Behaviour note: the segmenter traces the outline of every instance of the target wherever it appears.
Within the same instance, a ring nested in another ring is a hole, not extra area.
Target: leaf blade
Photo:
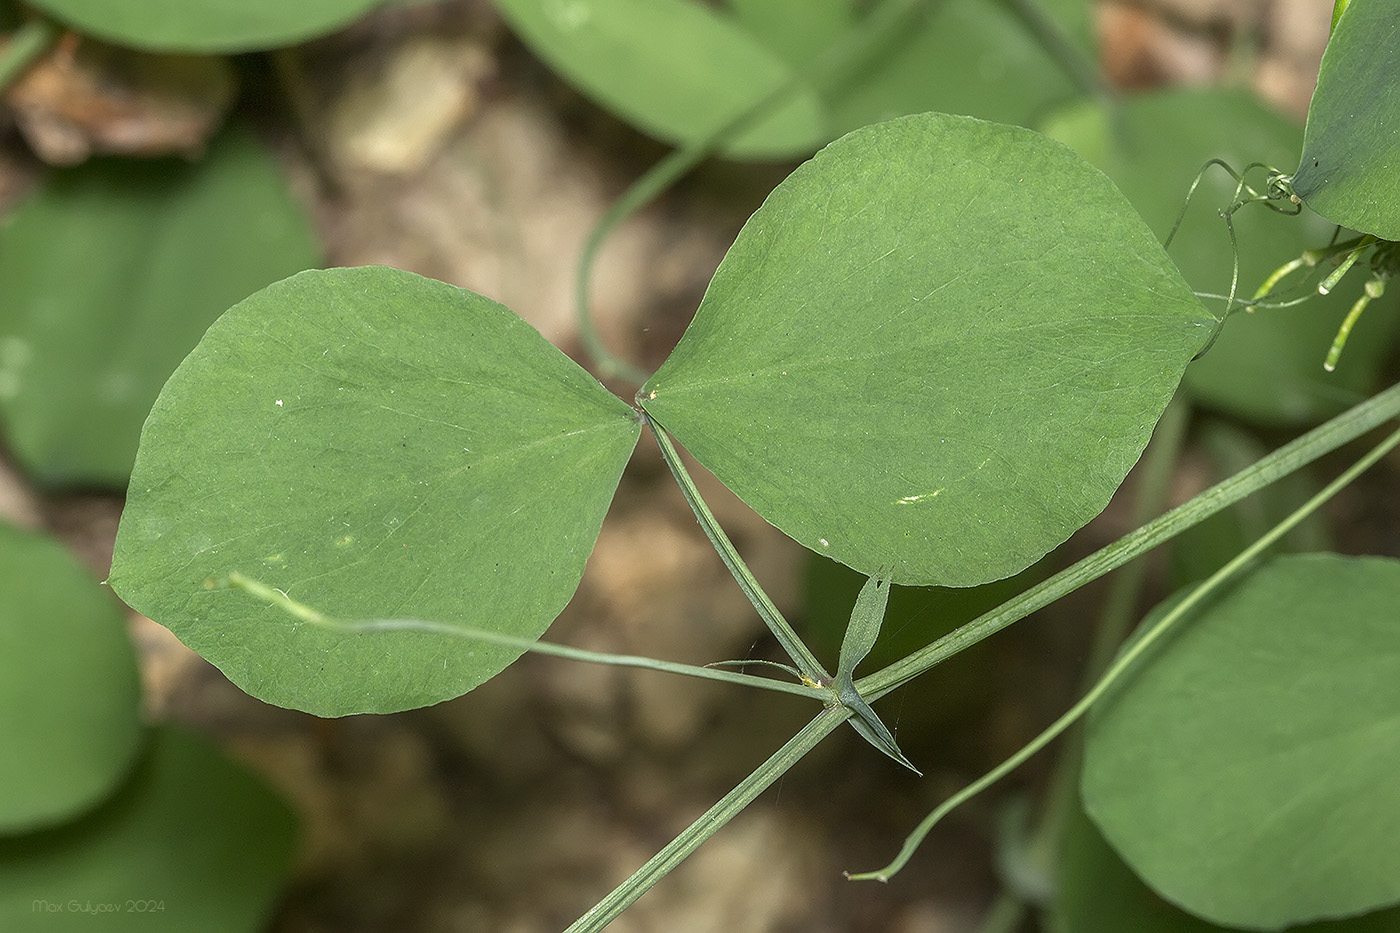
[[[1185,367],[1214,325],[1142,222],[1106,179],[1063,147],[1021,129],[926,113],[853,132],[798,169],[749,221],[714,278],[694,321],[669,358],[638,394],[639,404],[757,512],[808,548],[893,582],[968,586],[1010,575],[1036,560],[1100,510],[1138,456]],[[1070,410],[1081,418],[1066,431],[1060,423]],[[1061,263],[1045,264],[1047,248]]]
[[[885,614],[889,596],[889,583],[872,575],[862,587],[857,597],[842,643],[839,656],[837,677],[850,681],[855,669],[870,652],[878,638]]]
[[[507,666],[521,651],[416,633],[346,636],[290,624],[272,607],[250,611],[244,600],[216,586],[231,570],[246,573],[339,617],[412,616],[466,624],[536,639],[569,601],[640,428],[634,413],[511,312],[478,295],[395,270],[372,268],[303,273],[254,295],[223,316],[168,383],[146,423],[110,581],[128,603],[166,625],[246,690],[264,700],[328,715],[413,708],[462,694]]]
[[[104,799],[125,776],[138,757],[144,740],[140,714],[140,678],[121,610],[56,542],[0,524],[0,703],[0,743],[7,751],[0,759],[0,835],[31,831],[70,819]]]
[[[261,50],[289,45],[329,32],[383,2],[379,0],[300,0],[292,5],[274,0],[144,0],[140,3],[129,3],[122,0],[36,0],[35,5],[83,32],[134,48],[163,51],[216,53]]]
[[[533,50],[595,100],[647,132],[669,142],[693,143],[704,139],[794,79],[794,70],[730,17],[692,0],[503,0],[497,5],[515,30]],[[824,138],[824,116],[814,91],[797,87],[791,98],[725,146],[725,154],[741,158],[779,158],[810,150]]]
[[[1094,713],[1088,734],[1082,789],[1087,811],[1119,854],[1157,891],[1199,916],[1228,926],[1275,929],[1321,918],[1345,916],[1400,902],[1400,860],[1392,843],[1400,821],[1400,797],[1394,786],[1400,705],[1394,606],[1400,594],[1400,561],[1316,554],[1275,559],[1209,607]]]
[[[1388,240],[1400,240],[1400,175],[1394,168],[1400,161],[1400,123],[1395,114],[1395,101],[1400,94],[1400,26],[1393,4],[1379,0],[1354,0],[1337,18],[1321,64],[1318,81],[1309,109],[1302,156],[1292,182],[1294,192],[1310,208],[1335,223]]]
[[[257,929],[273,908],[296,853],[296,819],[289,807],[258,778],[224,756],[209,741],[169,726],[154,731],[149,752],[111,800],[82,819],[42,832],[0,841],[0,914],[14,928],[74,930],[82,923],[73,918],[103,913],[140,915],[130,928],[169,933],[192,930],[231,933]],[[21,920],[42,915],[42,922]]]
[[[210,325],[229,305],[268,283],[321,263],[320,252],[309,219],[288,192],[280,171],[264,148],[245,130],[235,127],[216,138],[203,162],[100,160],[56,174],[8,219],[0,252],[0,409],[13,450],[29,473],[48,485],[95,484],[124,487],[128,480],[141,425],[164,381]]]

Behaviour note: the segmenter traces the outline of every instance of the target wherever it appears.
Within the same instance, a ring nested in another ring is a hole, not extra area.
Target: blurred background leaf
[[[143,746],[137,660],[125,626],[123,609],[57,541],[0,523],[0,749],[0,836],[28,831],[70,819],[106,797],[132,766]]]
[[[274,48],[304,41],[348,23],[385,0],[154,0],[33,0],[33,6],[50,14],[65,24],[95,37],[136,48],[159,51],[200,52],[234,52]]]
[[[318,241],[303,210],[288,193],[280,170],[249,132],[233,126],[215,140],[203,161],[102,159],[55,173],[9,217],[0,235],[0,414],[13,455],[33,478],[46,485],[126,486],[141,427],[162,384],[207,328],[230,305],[271,282],[320,263]]]
[[[180,730],[164,728],[155,731],[150,753],[111,800],[78,822],[14,838],[0,838],[0,923],[6,931],[89,931],[98,923],[106,930],[220,933],[252,933],[264,927],[294,853],[296,823],[288,807],[259,780],[203,740]]]
[[[1095,707],[1087,732],[1082,789],[1086,810],[1127,863],[1164,897],[1214,922],[1263,930],[1370,911],[1400,902],[1400,785],[1393,780],[1400,763],[1400,636],[1394,623],[1400,596],[1400,560],[1315,554],[1276,557],[1190,617],[1142,666]],[[1149,614],[1145,627],[1167,610],[1170,600]]]

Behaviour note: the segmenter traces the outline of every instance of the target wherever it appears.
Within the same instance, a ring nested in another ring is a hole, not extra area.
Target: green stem
[[[1380,296],[1384,288],[1384,279],[1374,278],[1365,284],[1362,294],[1357,298],[1338,330],[1324,361],[1324,370],[1330,373],[1334,371],[1354,325],[1373,299]]]
[[[1286,263],[1277,269],[1261,284],[1252,297],[1252,302],[1256,303],[1269,295],[1278,282],[1298,269],[1303,268],[1306,264],[1306,260],[1300,256]]]
[[[729,571],[775,637],[803,676],[823,687],[830,686],[832,678],[791,627],[761,587],[701,496],[692,478],[684,466],[677,450],[662,426],[643,413],[661,450],[662,455],[699,523]]]
[[[961,651],[1150,550],[1245,497],[1274,482],[1400,414],[1400,384],[1382,392],[1284,446],[1247,469],[1201,493],[1188,502],[1122,538],[920,650],[856,682],[857,689],[869,702],[877,699]]]
[[[1197,496],[1193,500],[982,617],[948,637],[858,682],[861,692],[873,699],[890,691],[957,652],[1176,535],[1236,501],[1400,414],[1400,388],[1397,384],[1259,461],[1255,466]],[[675,866],[851,714],[843,706],[827,709],[748,778],[608,896],[569,928],[569,933],[600,930]],[[695,489],[665,431],[653,429],[666,459],[701,522],[722,554],[738,554],[721,546],[716,537],[728,543]],[[742,574],[730,567],[738,580]]]
[[[1129,519],[1132,527],[1143,527],[1160,514],[1167,504],[1171,485],[1190,421],[1190,405],[1179,395],[1169,406],[1157,426],[1143,461],[1137,492]],[[1082,687],[1086,690],[1106,669],[1138,618],[1137,607],[1149,567],[1146,561],[1134,561],[1114,577],[1105,598],[1085,669]]]
[[[16,30],[0,52],[0,91],[9,88],[31,65],[54,45],[59,35],[59,28],[45,19],[30,19]]]
[[[842,70],[874,50],[911,14],[930,0],[886,0],[864,18],[860,26],[831,45],[807,67],[797,71],[777,88],[703,139],[678,147],[659,161],[612,203],[588,235],[576,270],[575,283],[575,312],[580,338],[602,378],[621,377],[640,386],[650,374],[607,349],[592,320],[590,297],[592,276],[597,253],[607,238],[622,222],[674,184],[728,142],[785,103],[793,95],[806,88],[823,86]]]
[[[1328,295],[1336,286],[1357,261],[1364,251],[1379,240],[1375,236],[1368,234],[1359,239],[1356,246],[1347,253],[1336,269],[1326,276],[1317,288],[1319,295]]]
[[[590,296],[593,270],[597,254],[604,242],[623,221],[667,189],[710,154],[710,150],[701,144],[673,150],[660,160],[611,204],[590,232],[577,265],[575,279],[575,301],[576,323],[583,346],[593,360],[599,376],[604,379],[619,377],[637,385],[644,383],[649,376],[646,371],[612,352],[603,341],[593,321]]]
[[[1056,857],[1064,825],[1076,804],[1082,746],[1077,731],[1057,759],[1044,799],[1041,815],[1022,852],[1028,871],[1038,871],[1038,879],[1046,882],[1040,891],[1052,890]],[[1156,428],[1141,465],[1130,518],[1132,526],[1139,527],[1163,512],[1190,421],[1190,406],[1180,394],[1170,404]],[[1109,665],[1138,617],[1136,610],[1150,565],[1145,561],[1133,561],[1114,576],[1101,610],[1079,691],[1088,691]],[[1021,897],[1023,893],[1014,891],[1006,895]]]
[[[749,804],[846,719],[850,712],[840,706],[823,711],[744,780],[648,861],[631,876],[569,927],[566,933],[594,933],[601,930]]]
[[[645,657],[604,653],[519,637],[463,625],[411,619],[352,621],[337,620],[291,598],[284,592],[234,571],[228,574],[228,585],[245,591],[268,602],[292,616],[305,622],[346,634],[392,631],[416,631],[474,640],[529,652],[583,662],[644,669],[752,687],[824,700],[830,691],[802,684],[744,674],[740,672],[669,662]]]
[[[959,630],[961,638],[945,638],[857,683],[863,693],[871,698],[883,695],[959,650],[986,637],[1176,535],[1245,496],[1333,450],[1400,413],[1400,388],[1399,384],[1375,396],[1259,461],[1251,468],[1201,494],[1193,500]],[[755,772],[570,928],[570,933],[600,930],[674,867],[851,714],[848,709],[838,707],[827,709]],[[665,432],[653,430],[684,492],[695,490]],[[695,491],[692,506],[706,531],[722,533]],[[727,551],[716,542],[723,556]]]
[[[1266,550],[1400,443],[1400,430],[1396,430],[1373,448],[1320,492],[1240,553],[1178,603],[1139,638],[1127,646],[1089,692],[1050,726],[1025,746],[987,774],[947,800],[926,817],[907,838],[899,854],[889,865],[871,872],[849,875],[852,880],[887,880],[901,870],[929,832],[944,816],[1018,767],[1079,719],[1114,685],[1121,680],[1133,665],[1174,626],[1206,598],[1243,570]]]

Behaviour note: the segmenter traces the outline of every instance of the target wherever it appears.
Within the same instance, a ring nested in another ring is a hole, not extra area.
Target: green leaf
[[[1007,3],[984,0],[944,0],[925,4],[907,28],[825,95],[833,135],[896,116],[935,110],[1009,123],[1026,124],[1041,110],[1075,95],[1075,89],[1062,68],[1047,53],[1044,46],[1009,9]],[[1088,5],[1081,0],[1055,0],[1044,5],[1092,60],[1088,39]]]
[[[917,775],[922,776],[922,772],[910,761],[898,747],[892,734],[869,705],[859,694],[847,678],[838,687],[838,695],[843,706],[852,711],[852,716],[848,721],[859,735],[878,750]]]
[[[875,669],[888,665],[922,648],[1034,586],[1050,574],[1049,557],[1018,575],[980,586],[963,588],[891,586],[886,617],[891,622],[867,659]],[[866,578],[843,565],[809,553],[805,568],[802,595],[802,629],[818,654],[836,650],[843,639],[849,615],[841,608],[854,602]],[[921,681],[939,708],[917,710],[919,715],[934,716],[942,722],[982,689],[980,662],[969,655],[966,664],[947,667],[938,678]],[[986,649],[980,643],[966,649],[973,654]],[[905,722],[917,712],[906,707]]]
[[[1107,179],[1064,147],[1030,131],[940,114],[924,114],[856,131],[822,151],[779,186],[739,234],[679,346],[638,395],[639,404],[757,512],[804,545],[870,575],[879,573],[895,582],[967,586],[1011,575],[1034,562],[1100,511],[1139,455],[1191,356],[1205,344],[1214,324],[1137,215]]]
[[[276,165],[249,134],[235,129],[217,138],[203,162],[102,160],[56,174],[10,217],[0,237],[0,407],[13,453],[30,473],[46,484],[126,485],[142,422],[164,381],[219,314],[234,302],[270,282],[319,263],[318,251],[308,219],[289,195]]]
[[[1161,895],[1211,922],[1260,930],[1364,912],[1400,902],[1400,782],[1400,633],[1394,609],[1400,599],[1400,561],[1312,555],[1276,559],[1208,608],[1097,710],[1088,733],[1082,788],[1086,809],[1115,849]]]
[[[856,25],[857,17],[853,0],[729,0],[729,5],[742,26],[767,46],[796,67],[803,67],[818,59],[827,48]]]
[[[56,542],[0,524],[0,749],[0,834],[24,832],[70,818],[106,797],[131,767],[142,744],[139,674],[120,608]]]
[[[591,98],[652,135],[669,142],[688,143],[704,139],[793,79],[794,70],[730,17],[694,0],[498,0],[498,8],[530,48]],[[732,158],[774,158],[809,151],[825,138],[825,122],[818,100],[811,90],[799,90],[791,99],[739,135],[722,150]]]
[[[385,0],[169,0],[32,0],[32,4],[81,32],[132,48],[164,51],[220,53],[267,49],[291,45],[336,30]]]
[[[1240,928],[1218,926],[1180,910],[1148,889],[1118,857],[1077,806],[1066,820],[1056,866],[1054,896],[1048,910],[1047,926],[1050,933],[1103,933],[1121,931],[1136,933],[1229,933]],[[1400,909],[1391,909],[1340,920],[1323,921],[1290,928],[1291,933],[1392,933],[1400,928]]]
[[[839,656],[837,677],[850,680],[855,669],[870,652],[878,638],[885,614],[890,590],[889,583],[872,576],[863,585],[857,597],[843,640]]]
[[[1191,185],[1207,159],[1219,158],[1239,169],[1257,161],[1281,167],[1293,164],[1302,141],[1299,127],[1243,91],[1209,88],[1169,90],[1125,98],[1112,122],[1102,106],[1086,103],[1060,112],[1047,124],[1046,132],[1077,150],[1111,177],[1163,241],[1172,230]],[[1395,295],[1360,321],[1343,366],[1330,375],[1321,366],[1338,327],[1361,292],[1363,276],[1356,275],[1325,297],[1317,295],[1295,307],[1233,314],[1216,343],[1187,370],[1185,385],[1195,400],[1231,414],[1269,425],[1292,425],[1323,420],[1363,397],[1376,384],[1378,372],[1389,357],[1397,322]],[[1224,296],[1230,288],[1233,260],[1228,231],[1218,212],[1235,198],[1236,181],[1217,166],[1206,170],[1170,250],[1185,279],[1198,291]],[[1248,298],[1276,268],[1333,238],[1334,226],[1313,215],[1285,216],[1255,204],[1233,214],[1239,249],[1239,298]],[[1257,172],[1250,179],[1260,185],[1265,175]]]
[[[1334,31],[1336,27],[1337,22],[1348,5],[1349,0],[1334,0],[1334,6],[1330,26],[1330,30]]]
[[[114,930],[159,933],[248,933],[261,928],[293,858],[295,825],[291,812],[264,785],[201,740],[168,728],[156,732],[150,754],[113,800],[80,821],[40,833],[0,841],[0,927],[7,930],[66,931]]]
[[[875,748],[916,773],[921,774],[898,748],[892,734],[853,685],[853,672],[874,646],[883,622],[891,586],[887,581],[871,576],[858,595],[842,642],[835,682],[838,699],[854,714],[849,721],[855,730]]]
[[[167,384],[146,423],[117,542],[110,584],[130,605],[166,626],[248,692],[266,701],[326,716],[409,709],[460,695],[505,668],[521,650],[414,632],[344,635],[292,622],[274,607],[251,605],[245,595],[217,587],[233,570],[244,573],[339,618],[427,618],[537,639],[572,596],[640,427],[634,413],[509,310],[470,292],[392,269],[367,268],[303,273],[256,293],[220,318]]]
[[[1004,4],[975,0],[921,3],[917,0],[881,0],[914,8],[894,35],[872,36],[873,48],[830,75],[826,53],[855,37],[877,13],[846,0],[730,0],[732,17],[699,0],[500,0],[501,10],[530,48],[590,97],[640,128],[670,143],[697,143],[792,81],[790,95],[721,149],[727,157],[778,158],[802,154],[846,130],[904,114],[940,110],[1024,123],[1038,110],[1074,94],[1073,85],[1036,36]],[[1075,47],[1088,48],[1088,7],[1083,0],[1051,0],[1049,11]]]
[[[1294,191],[1308,207],[1337,224],[1389,240],[1400,240],[1400,114],[1396,111],[1400,93],[1400,22],[1393,0],[1354,0],[1337,19],[1323,58],[1309,112],[1302,157],[1291,183]]]

